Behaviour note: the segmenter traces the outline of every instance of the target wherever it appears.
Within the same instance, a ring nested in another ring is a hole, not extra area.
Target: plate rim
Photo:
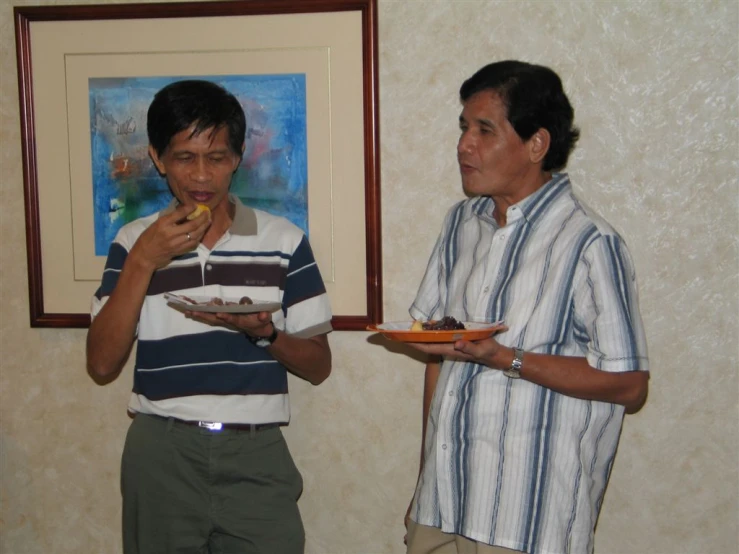
[[[497,332],[506,329],[503,320],[495,322],[491,322],[489,326],[472,329],[428,330],[415,331],[408,329],[392,330],[394,329],[379,329],[379,325],[390,323],[410,323],[410,321],[390,322],[385,322],[381,324],[373,324],[368,326],[366,330],[380,334],[389,340],[410,343],[414,342],[423,343],[451,343],[460,340],[465,340],[476,341],[488,338]],[[487,322],[462,322],[467,323],[485,324]]]
[[[500,327],[504,324],[503,320],[491,322],[462,321],[462,323],[466,325],[470,324],[481,325],[486,325],[483,327],[477,327],[473,329],[465,328],[467,329],[441,330],[430,330],[416,331],[409,329],[384,329],[379,326],[383,325],[397,323],[407,323],[411,324],[413,320],[400,320],[396,321],[390,321],[368,325],[367,330],[374,331],[380,333],[384,333],[388,332],[395,333],[412,333],[423,332],[428,334],[432,333],[473,332],[486,330],[490,328]]]

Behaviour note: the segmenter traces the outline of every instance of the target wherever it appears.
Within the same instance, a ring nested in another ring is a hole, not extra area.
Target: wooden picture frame
[[[84,136],[85,121],[73,107],[85,105],[86,73],[97,65],[105,67],[106,76],[131,76],[131,72],[160,76],[163,67],[178,76],[202,74],[203,63],[210,68],[215,58],[228,69],[230,61],[269,55],[281,56],[290,68],[310,57],[327,77],[310,80],[318,85],[312,95],[317,109],[316,126],[328,126],[323,134],[328,140],[309,146],[309,166],[316,154],[317,179],[309,180],[309,189],[319,191],[308,201],[322,211],[314,220],[324,222],[315,242],[311,222],[311,242],[329,291],[335,316],[332,322],[335,330],[364,330],[369,324],[382,322],[382,282],[378,96],[377,11],[376,0],[241,0],[212,2],[14,7],[23,163],[30,316],[31,327],[89,327],[89,302],[100,281],[103,260],[95,259],[87,269],[82,268],[89,242],[86,193],[85,160],[77,137]]]

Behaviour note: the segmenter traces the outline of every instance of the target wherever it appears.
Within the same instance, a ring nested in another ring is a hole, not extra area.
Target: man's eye
[[[225,156],[212,156],[209,158],[211,162],[216,163],[220,163],[224,161],[226,159]]]

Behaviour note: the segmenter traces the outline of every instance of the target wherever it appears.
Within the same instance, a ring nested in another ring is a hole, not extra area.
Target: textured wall
[[[729,554],[738,552],[738,328],[737,181],[738,5],[735,0],[703,2],[637,1],[566,2],[379,1],[384,280],[386,320],[404,319],[444,212],[460,195],[454,154],[458,117],[457,89],[462,80],[488,61],[513,57],[552,65],[564,77],[583,136],[569,168],[578,192],[624,234],[635,258],[653,369],[650,400],[639,414],[628,417],[596,537],[596,553]],[[119,457],[128,421],[124,409],[131,379],[130,366],[118,382],[101,389],[84,375],[84,330],[29,329],[28,322],[24,225],[12,9],[5,0],[0,8],[1,52],[0,156],[1,310],[0,424],[1,474],[0,550],[5,554],[119,553]],[[294,421],[287,434],[307,489],[301,503],[308,534],[308,554],[390,554],[403,552],[401,521],[414,485],[418,460],[422,365],[401,350],[389,351],[364,333],[342,332],[330,337],[335,356],[335,374],[318,389],[293,380]]]

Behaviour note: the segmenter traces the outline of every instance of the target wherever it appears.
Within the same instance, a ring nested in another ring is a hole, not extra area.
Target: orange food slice
[[[204,212],[210,212],[210,210],[208,206],[203,204],[198,204],[193,212],[191,213],[187,216],[187,220],[192,220],[196,218],[201,214]]]

